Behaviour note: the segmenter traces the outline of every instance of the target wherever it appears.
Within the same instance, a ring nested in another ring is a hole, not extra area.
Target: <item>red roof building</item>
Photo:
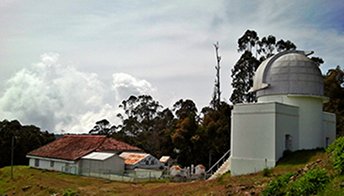
[[[141,152],[143,151],[139,148],[128,144],[115,139],[100,135],[66,135],[50,143],[28,153],[26,158],[29,158],[29,165],[36,168],[59,171],[68,173],[99,177],[105,173],[108,177],[111,174],[122,175],[125,169],[124,159],[119,156],[120,153],[125,152]]]
[[[124,142],[118,141],[118,140],[101,135],[65,135],[65,136],[39,148],[28,153],[28,156],[43,157],[48,158],[68,160],[73,161],[77,160],[86,155],[92,152],[109,152],[120,153],[124,151],[128,151],[135,152],[142,151],[140,148],[130,145]]]

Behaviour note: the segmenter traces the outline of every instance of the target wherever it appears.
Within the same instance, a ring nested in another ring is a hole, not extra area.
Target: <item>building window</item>
[[[50,167],[54,167],[54,161],[50,161]]]
[[[292,150],[292,136],[288,134],[286,134],[285,137],[285,150],[290,151]]]
[[[35,167],[39,167],[39,159],[35,159],[34,167],[35,165]]]

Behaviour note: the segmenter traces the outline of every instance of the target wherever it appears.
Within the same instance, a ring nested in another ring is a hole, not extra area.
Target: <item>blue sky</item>
[[[195,101],[200,109],[208,104],[211,98],[215,76],[215,57],[213,43],[220,41],[222,93],[222,99],[228,101],[231,92],[230,70],[239,57],[237,50],[237,39],[248,29],[253,29],[262,37],[271,34],[280,39],[290,39],[302,50],[314,50],[316,56],[322,57],[325,61],[321,68],[324,73],[330,68],[342,64],[344,51],[344,4],[340,1],[309,0],[297,1],[273,1],[265,0],[257,1],[177,0],[173,1],[135,0],[98,1],[92,0],[64,1],[2,0],[0,4],[0,119],[17,119],[26,124],[34,124],[50,131],[87,132],[98,119],[107,118],[113,123],[117,123],[115,116],[118,111],[117,105],[129,95],[147,93],[152,95],[166,107],[170,107],[176,100],[189,98]]]

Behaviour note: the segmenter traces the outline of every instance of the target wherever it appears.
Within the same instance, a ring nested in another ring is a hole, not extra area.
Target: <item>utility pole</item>
[[[13,181],[13,166],[14,152],[14,142],[15,136],[12,136],[11,141],[11,178]]]
[[[219,47],[219,42],[215,42],[217,43],[213,44],[215,48],[216,58],[217,63],[215,67],[216,71],[215,87],[214,90],[213,101],[213,105],[215,109],[218,109],[219,106],[221,101],[220,81],[220,66],[221,56],[219,56],[219,51],[218,53]]]

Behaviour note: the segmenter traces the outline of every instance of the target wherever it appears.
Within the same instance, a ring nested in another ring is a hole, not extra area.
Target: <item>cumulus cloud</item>
[[[53,132],[59,132],[64,129],[66,132],[83,133],[91,129],[95,122],[101,119],[106,118],[112,122],[114,122],[118,112],[117,105],[121,99],[124,99],[133,94],[135,95],[149,93],[152,88],[151,84],[144,80],[139,80],[130,75],[122,73],[117,74],[113,74],[113,81],[112,88],[108,88],[98,77],[97,74],[81,72],[73,67],[59,64],[59,54],[55,53],[46,53],[41,56],[41,62],[34,64],[31,68],[23,69],[18,72],[6,82],[6,89],[2,97],[0,97],[0,116],[9,119],[17,119],[26,124],[33,124]],[[106,97],[115,97],[115,99],[106,100]]]
[[[118,100],[122,100],[127,99],[130,95],[134,95],[151,94],[155,92],[156,90],[157,89],[153,88],[151,84],[145,80],[141,80],[137,79],[130,75],[125,73],[116,73],[112,75],[113,79],[113,88],[116,94],[116,99]]]

